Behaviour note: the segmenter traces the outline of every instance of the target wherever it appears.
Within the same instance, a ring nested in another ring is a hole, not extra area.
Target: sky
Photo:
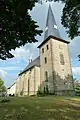
[[[39,56],[39,49],[37,47],[44,39],[44,33],[43,31],[42,36],[37,36],[38,42],[36,43],[30,43],[29,45],[29,43],[24,46],[23,46],[19,48],[14,49],[16,50],[11,50],[11,52],[14,56],[15,57],[10,59],[4,60],[0,60],[0,77],[3,79],[6,86],[7,87],[8,87],[13,84],[16,80],[18,76],[19,73],[27,66],[29,62],[29,60],[30,56],[33,60],[37,57]],[[57,3],[52,2],[51,5],[52,10],[58,27],[61,37],[66,40],[70,41],[69,48],[71,61],[73,76],[75,78],[78,80],[80,80],[80,60],[79,62],[77,56],[80,52],[80,37],[76,37],[75,39],[71,40],[68,37],[66,33],[66,32],[65,28],[61,25],[61,20],[62,10],[64,6],[64,4],[56,2]],[[39,24],[39,29],[43,30],[44,32],[46,23],[48,9],[49,3],[43,3],[42,5],[40,4],[36,4],[36,5],[31,12],[30,10],[29,12],[31,15],[33,19],[33,20],[37,21],[38,26]]]

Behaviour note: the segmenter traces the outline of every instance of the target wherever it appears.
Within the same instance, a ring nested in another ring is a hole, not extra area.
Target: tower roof
[[[44,36],[44,40],[45,40],[51,35],[55,37],[61,38],[59,33],[57,25],[52,11],[50,4],[49,5],[48,12],[46,24],[45,32]]]
[[[52,38],[59,41],[69,44],[69,41],[63,40],[60,36],[57,25],[55,21],[55,20],[51,7],[49,3],[49,5],[48,12],[46,24],[45,32],[44,37],[44,41],[37,47],[39,48],[49,40],[51,39],[49,38]]]

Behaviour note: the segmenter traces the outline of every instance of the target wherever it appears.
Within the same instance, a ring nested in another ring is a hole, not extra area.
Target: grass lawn
[[[69,97],[50,96],[46,97],[19,97],[7,98],[11,101],[4,103],[0,103],[0,120],[80,120],[80,97]]]

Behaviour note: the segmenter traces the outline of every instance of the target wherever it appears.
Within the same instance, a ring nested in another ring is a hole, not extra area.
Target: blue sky
[[[15,57],[11,59],[7,59],[6,61],[0,60],[0,76],[3,80],[4,78],[5,85],[8,87],[17,79],[18,75],[20,72],[21,71],[26,67],[29,62],[29,58],[32,57],[32,59],[34,59],[39,55],[39,51],[37,47],[43,40],[44,34],[45,33],[43,33],[41,37],[37,36],[38,41],[37,43],[27,44],[23,47],[17,48],[14,50],[16,51],[12,50],[11,52]],[[55,2],[57,3],[52,2],[51,5],[55,18],[57,25],[59,29],[60,34],[63,39],[68,40],[70,41],[69,48],[71,61],[73,74],[73,77],[78,79],[79,81],[80,79],[80,62],[78,60],[77,56],[80,52],[80,41],[80,37],[76,37],[74,40],[70,40],[67,35],[65,31],[66,31],[61,24],[61,17],[62,11],[64,4],[59,3]],[[36,4],[35,9],[34,7],[32,11],[29,11],[33,19],[36,20],[38,25],[39,25],[39,29],[42,29],[44,32],[46,22],[48,8],[49,4],[47,3],[48,4],[39,5],[41,4]]]

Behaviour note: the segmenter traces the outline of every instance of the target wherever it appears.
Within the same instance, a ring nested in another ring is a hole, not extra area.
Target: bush
[[[41,97],[45,96],[44,92],[43,92],[39,90],[37,92],[37,96],[43,96]]]
[[[44,88],[43,92],[39,90],[37,92],[37,96],[42,96],[43,97],[49,95],[54,95],[54,93],[50,93],[48,89],[48,87],[44,87]]]
[[[0,101],[2,103],[10,102],[10,100],[9,99],[5,99],[5,98]]]
[[[23,92],[24,94],[23,89],[20,93],[21,96],[23,96]]]
[[[76,96],[80,96],[80,87],[76,87],[75,90]]]

